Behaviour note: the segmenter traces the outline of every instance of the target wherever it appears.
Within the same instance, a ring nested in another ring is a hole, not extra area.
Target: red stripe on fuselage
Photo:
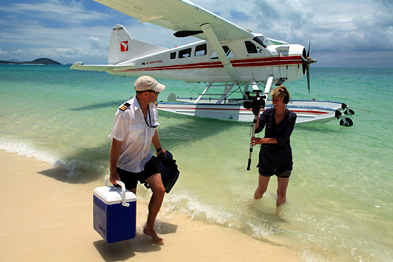
[[[301,64],[302,60],[301,56],[292,56],[290,57],[272,57],[268,58],[248,59],[232,60],[231,63],[233,67],[254,67],[273,66],[292,65]],[[174,70],[199,69],[214,68],[223,68],[222,62],[218,61],[216,62],[210,62],[187,64],[183,64],[166,66],[150,67],[143,67],[132,69],[114,69],[114,72],[122,72],[145,71],[151,71]]]

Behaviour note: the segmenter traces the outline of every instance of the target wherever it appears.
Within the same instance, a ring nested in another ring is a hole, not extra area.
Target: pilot
[[[157,159],[153,154],[150,148],[151,144],[156,148],[157,155],[166,153],[161,144],[157,129],[158,125],[158,112],[155,103],[159,94],[164,90],[165,86],[159,83],[153,78],[149,76],[141,76],[134,82],[134,88],[136,92],[136,96],[125,103],[116,111],[114,122],[113,129],[109,136],[112,140],[110,151],[110,182],[117,186],[116,180],[121,180],[125,185],[127,189],[136,194],[137,182],[146,183],[152,191],[152,195],[149,204],[147,222],[142,232],[152,237],[153,241],[157,243],[162,243],[163,239],[158,236],[155,230],[155,221],[162,204],[165,192]]]
[[[297,115],[286,108],[286,104],[288,104],[290,97],[288,90],[282,85],[272,90],[271,95],[273,102],[273,108],[266,109],[257,119],[255,133],[260,133],[265,127],[265,138],[251,137],[251,146],[261,145],[259,157],[259,179],[258,186],[254,194],[254,199],[258,199],[262,198],[267,189],[269,181],[271,176],[276,175],[278,180],[277,196],[276,205],[278,208],[286,202],[286,196],[287,188],[293,165],[292,158],[292,152],[290,144],[290,137],[294,128]]]

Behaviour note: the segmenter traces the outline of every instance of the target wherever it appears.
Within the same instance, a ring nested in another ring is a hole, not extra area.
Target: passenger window
[[[176,57],[176,52],[172,52],[171,54],[170,52],[170,59],[175,59]]]
[[[178,58],[186,58],[191,57],[191,48],[186,49],[182,50],[181,51],[180,49]]]
[[[223,49],[225,53],[228,58],[232,58],[233,57],[233,53],[232,52],[229,48],[228,46],[222,46]],[[211,56],[211,59],[218,59],[218,57],[215,51]]]
[[[207,45],[205,44],[200,45],[196,46],[195,52],[195,56],[203,56],[207,54]]]
[[[229,48],[230,47],[224,46],[223,47],[223,48],[228,58],[232,58],[233,57],[233,53],[232,52]]]

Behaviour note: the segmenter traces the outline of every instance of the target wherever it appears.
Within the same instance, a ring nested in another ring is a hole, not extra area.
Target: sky
[[[304,45],[307,49],[311,38],[310,57],[319,61],[311,66],[326,67],[360,67],[393,68],[393,1],[389,0],[227,0],[193,0],[194,3],[242,27],[271,38],[282,40],[290,43]],[[46,57],[65,64],[81,61],[87,64],[107,64],[110,34],[114,25],[121,24],[127,28],[133,38],[143,41],[169,48],[197,41],[192,37],[179,39],[173,36],[173,31],[147,23],[140,24],[138,20],[90,0],[0,0],[0,60],[31,61],[38,58]]]

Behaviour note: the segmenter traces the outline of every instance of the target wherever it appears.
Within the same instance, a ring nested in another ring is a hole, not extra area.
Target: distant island
[[[48,58],[40,58],[32,61],[20,62],[8,61],[4,61],[0,60],[0,64],[20,64],[37,65],[62,65],[62,64],[58,62]]]

